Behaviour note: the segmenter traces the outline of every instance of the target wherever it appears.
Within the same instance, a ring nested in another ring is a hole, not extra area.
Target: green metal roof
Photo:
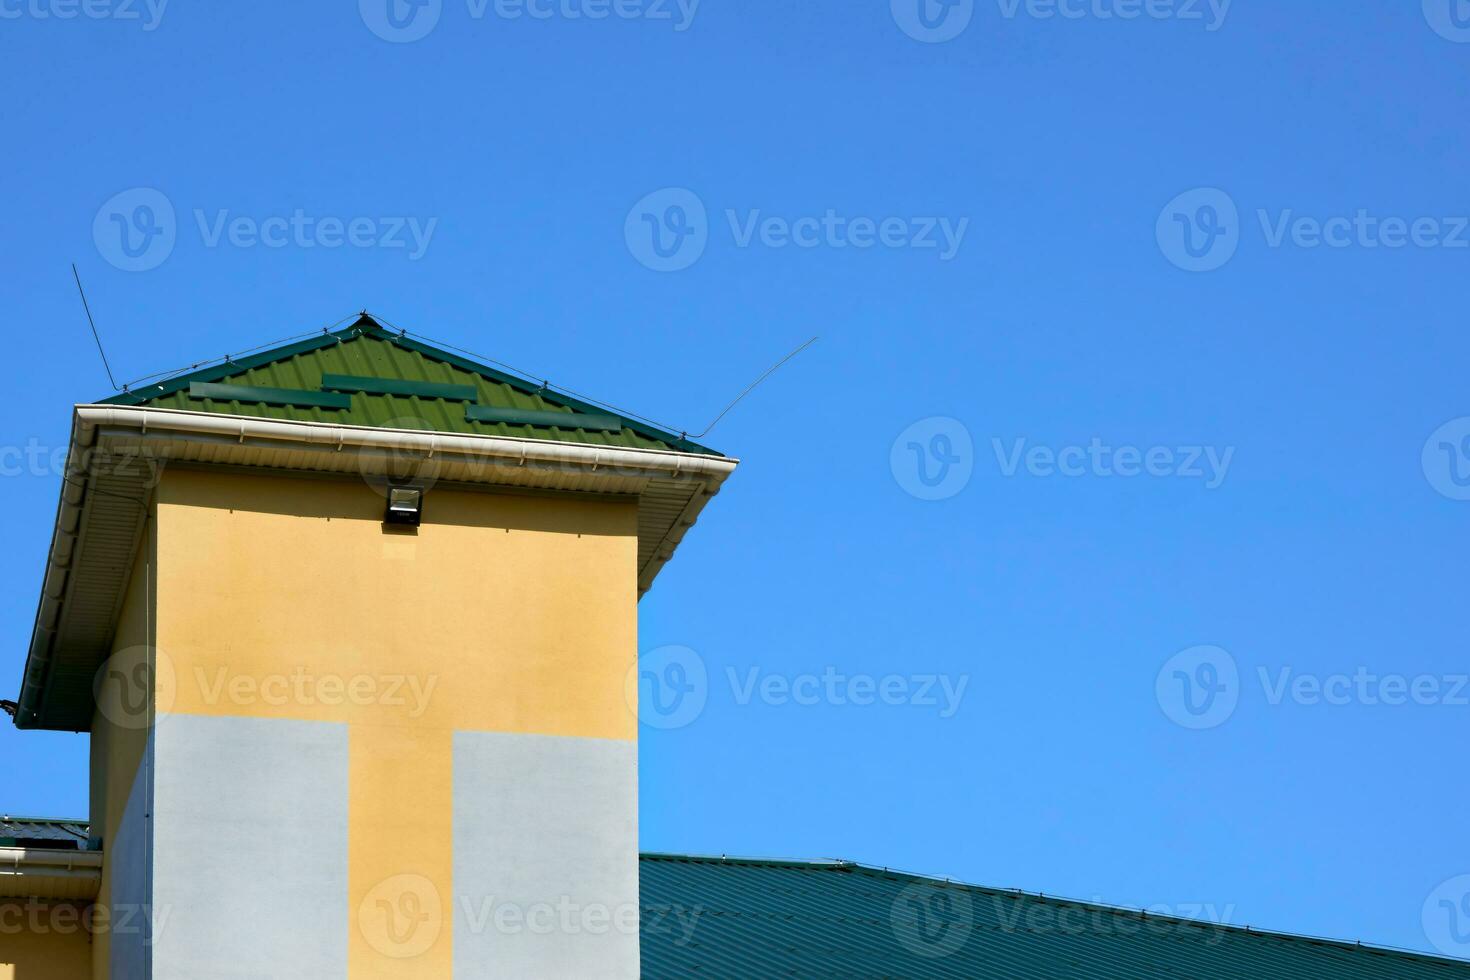
[[[77,849],[86,847],[88,839],[88,821],[4,815],[0,815],[0,847],[27,847]]]
[[[810,862],[641,854],[640,858],[641,974],[644,978],[818,976],[861,978],[1044,980],[1083,978],[1090,980],[1276,980],[1463,980],[1470,977],[1470,963],[1380,947],[1220,925],[1014,891],[966,885],[840,861]],[[74,841],[84,848],[89,830],[86,820],[0,817],[0,833]],[[921,924],[911,913],[916,903],[932,917]]]
[[[659,449],[715,455],[715,451],[643,421],[626,417],[388,329],[365,313],[348,328],[149,384],[103,400],[102,403],[387,428],[425,429],[450,433],[505,436],[629,448]]]
[[[646,978],[814,976],[1040,980],[1067,978],[1206,980],[1328,978],[1335,980],[1470,978],[1470,963],[1374,947],[1217,925],[1011,891],[963,885],[847,863],[761,861],[645,854],[640,861],[642,976]]]

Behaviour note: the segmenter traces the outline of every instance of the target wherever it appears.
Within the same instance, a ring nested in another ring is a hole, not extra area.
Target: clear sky
[[[45,454],[67,443],[70,405],[110,394],[67,267],[78,263],[119,382],[316,329],[366,307],[402,325],[696,433],[752,379],[808,337],[821,336],[723,421],[705,441],[744,461],[639,609],[649,676],[693,698],[643,728],[642,845],[651,850],[845,859],[1279,929],[1470,954],[1465,744],[1470,725],[1465,588],[1470,485],[1470,339],[1464,320],[1470,208],[1470,3],[1412,0],[962,2],[706,0],[480,0],[191,3],[184,0],[0,0],[0,76],[5,80],[3,294],[7,326],[0,498],[10,522],[0,601],[6,698],[18,689],[60,482]],[[86,738],[1,727],[0,810],[60,816],[86,813]]]

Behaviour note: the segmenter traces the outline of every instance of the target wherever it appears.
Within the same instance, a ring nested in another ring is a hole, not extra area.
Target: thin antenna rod
[[[784,357],[753,382],[738,396],[709,424],[705,430],[692,438],[698,439],[704,437],[732,410],[749,394],[782,366],[816,342],[819,338],[814,336]]]
[[[115,382],[107,359],[84,292],[75,263],[72,263],[72,269],[91,329],[111,385],[114,391],[120,390]]]
[[[403,334],[415,336],[432,344],[461,353],[486,363],[496,365],[532,382],[542,377],[477,353],[398,326],[380,315],[371,314],[378,322]],[[697,439],[705,436],[750,393],[789,361],[820,339],[814,336],[787,355],[766,371],[737,396],[702,432],[693,437]],[[689,433],[673,426],[644,417],[565,387],[541,380],[540,391],[554,388],[558,391],[613,411],[627,418],[636,419],[669,432],[679,432],[682,438],[689,438]]]

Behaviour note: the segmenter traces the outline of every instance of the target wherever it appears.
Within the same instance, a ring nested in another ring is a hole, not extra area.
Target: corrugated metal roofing
[[[1330,978],[1334,980],[1470,978],[1470,964],[1367,946],[1262,932],[929,879],[840,862],[808,863],[644,855],[641,860],[642,974],[645,978],[818,976],[856,978],[990,978],[1050,980],[1061,978],[1162,978],[1200,980]]]
[[[324,375],[473,387],[476,407],[561,414],[573,423],[576,413],[605,417],[609,411],[399,333],[389,332],[367,315],[343,330],[146,385],[100,402],[280,419],[523,438],[719,455],[715,451],[642,421],[618,415],[622,430],[469,421],[464,400],[358,391],[350,393],[350,408],[270,404],[259,401],[190,397],[192,382],[322,393]]]
[[[1403,951],[1215,924],[1011,891],[942,881],[845,862],[803,862],[645,854],[640,856],[642,977],[654,979],[700,977],[739,979],[782,976],[866,978],[1033,980],[1239,980],[1463,980],[1470,977],[1470,963]],[[0,836],[69,839],[84,847],[89,829],[85,821],[0,817]]]
[[[84,848],[88,838],[88,825],[86,821],[76,821],[0,815],[0,846],[54,846]]]

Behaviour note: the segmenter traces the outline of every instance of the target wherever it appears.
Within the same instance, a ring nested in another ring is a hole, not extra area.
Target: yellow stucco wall
[[[636,501],[590,497],[523,495],[433,488],[426,497],[425,522],[416,535],[384,532],[382,497],[363,481],[257,476],[173,469],[166,472],[158,491],[158,648],[171,662],[177,681],[174,712],[634,739],[637,724],[623,697],[623,680],[636,649]],[[357,691],[314,687],[304,699],[295,694],[309,680],[292,676],[299,667],[320,678],[360,679]],[[406,684],[391,695],[386,680],[370,693],[365,680],[400,676]]]
[[[485,492],[435,487],[426,495],[424,524],[414,533],[384,530],[382,496],[365,482],[176,469],[166,471],[157,494],[157,644],[162,673],[160,707],[177,714],[340,722],[349,729],[348,917],[352,918],[348,955],[351,976],[443,978],[453,975],[453,933],[446,927],[430,949],[408,958],[384,957],[385,944],[353,912],[372,903],[384,882],[420,875],[446,903],[453,894],[453,733],[480,731],[634,741],[638,725],[624,694],[624,677],[636,655],[636,501],[618,498]]]
[[[0,980],[84,980],[91,976],[91,938],[83,926],[84,907],[66,903],[50,904],[39,908],[23,899],[0,899]]]

